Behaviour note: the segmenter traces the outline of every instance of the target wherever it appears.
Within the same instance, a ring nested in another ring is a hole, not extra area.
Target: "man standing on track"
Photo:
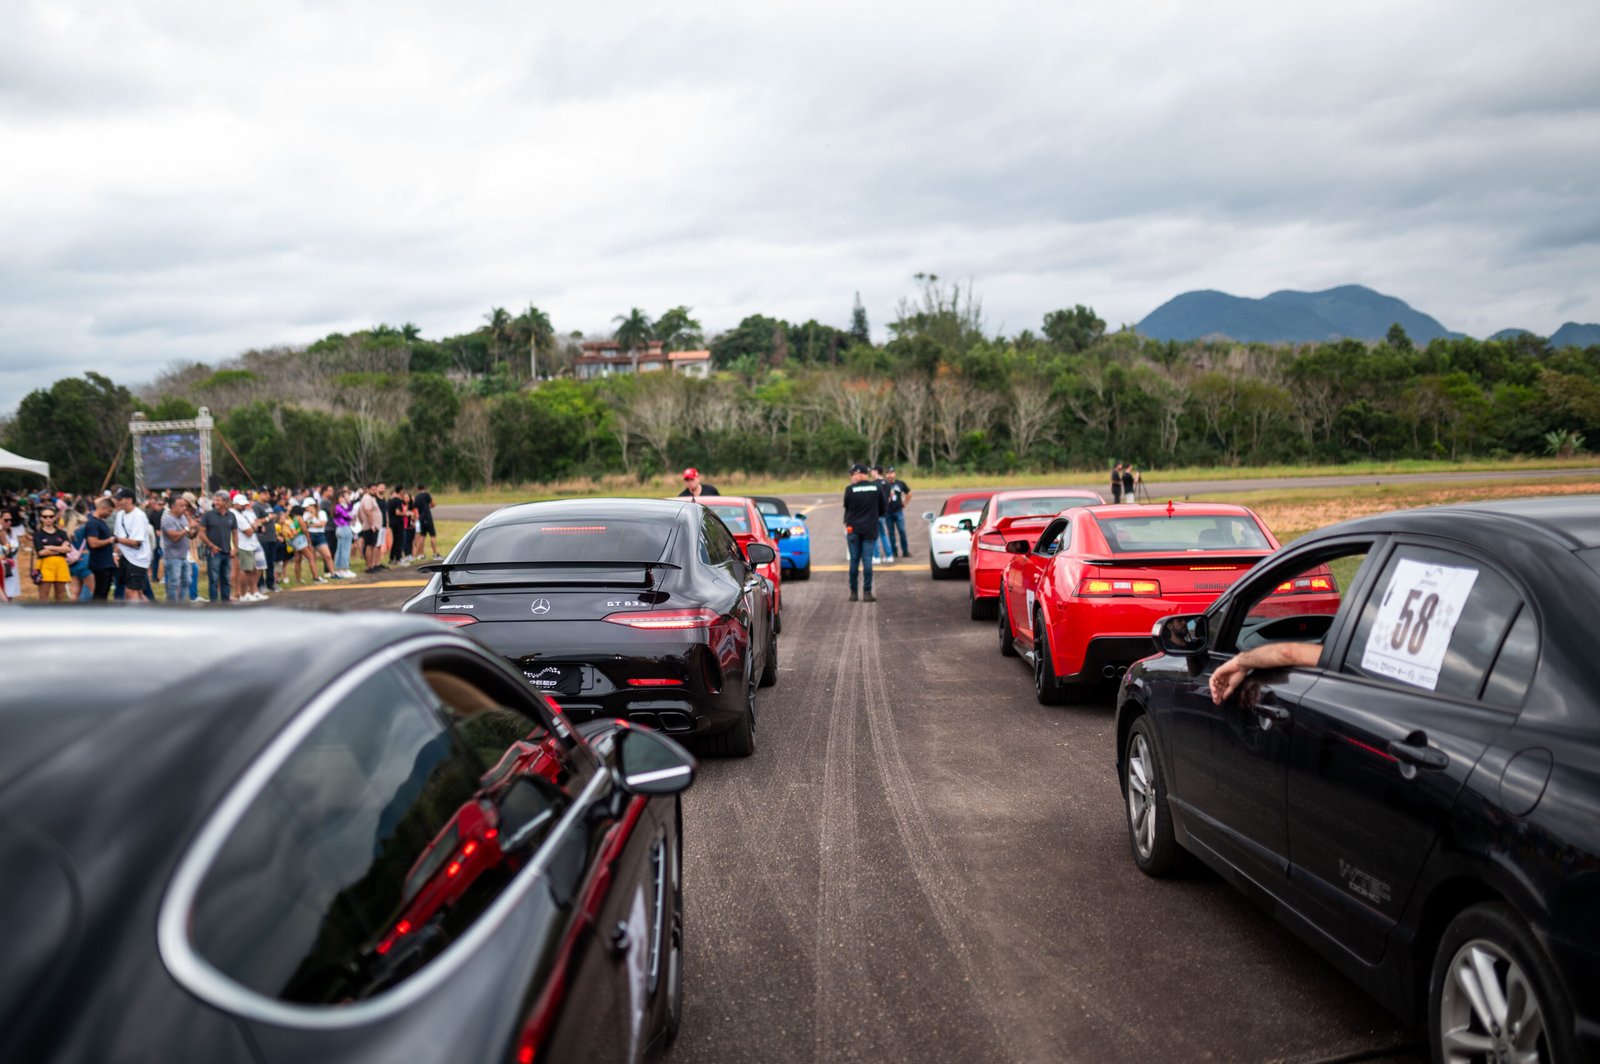
[[[434,560],[440,559],[437,543],[436,528],[432,511],[434,501],[425,484],[419,484],[412,501],[412,507],[416,523],[415,538],[415,552],[420,558],[430,551]]]
[[[1116,462],[1110,474],[1110,485],[1113,504],[1118,504],[1122,502],[1123,491],[1122,468],[1122,462]]]
[[[702,482],[698,470],[693,467],[685,469],[683,476],[686,486],[680,493],[680,497],[688,496],[697,498],[702,495],[713,496],[720,495],[719,491],[712,485]]]
[[[910,556],[904,514],[905,506],[911,497],[911,490],[907,484],[898,480],[895,468],[891,466],[885,470],[888,497],[884,526],[890,555],[904,560]],[[896,533],[898,533],[898,551],[896,547]]]
[[[874,602],[873,585],[872,554],[878,536],[879,522],[884,513],[884,494],[873,480],[867,466],[857,463],[851,467],[851,484],[844,491],[844,526],[849,553],[849,571],[850,601],[858,601],[858,568],[864,568],[863,601]]]

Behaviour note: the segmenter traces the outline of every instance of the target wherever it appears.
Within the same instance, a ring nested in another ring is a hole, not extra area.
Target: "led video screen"
[[[137,437],[145,484],[152,488],[201,488],[201,439],[199,433],[192,433],[146,434]]]

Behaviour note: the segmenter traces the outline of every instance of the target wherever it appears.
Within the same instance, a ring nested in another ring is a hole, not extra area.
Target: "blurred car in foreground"
[[[974,529],[969,535],[969,614],[972,619],[993,619],[996,615],[1001,576],[1009,561],[1007,545],[1012,542],[1032,542],[1043,528],[1059,513],[1070,508],[1099,505],[1104,501],[1096,492],[1076,489],[1023,489],[998,492],[985,503]]]
[[[715,508],[683,499],[576,499],[511,506],[492,513],[467,533],[444,562],[417,567],[431,579],[402,609],[444,620],[513,662],[533,686],[554,698],[571,719],[621,718],[695,741],[701,751],[717,756],[747,756],[754,751],[756,688],[776,683],[778,646],[770,586],[757,567],[775,564],[776,551],[761,542],[741,548]]]
[[[1117,754],[1133,859],[1148,875],[1167,875],[1190,853],[1261,903],[1334,964],[1403,1018],[1428,1024],[1435,1061],[1600,1061],[1600,687],[1595,680],[1596,601],[1600,601],[1600,496],[1473,503],[1347,521],[1306,536],[1241,579],[1205,612],[1171,617],[1156,628],[1161,653],[1130,668],[1117,698]],[[1269,608],[1279,588],[1323,567],[1340,574],[1344,602],[1328,624],[1300,633]],[[1234,695],[1215,705],[1207,682],[1235,652],[1251,649],[1307,664],[1251,671]]]
[[[1072,687],[1106,686],[1149,652],[1151,623],[1168,614],[1201,610],[1280,544],[1257,514],[1241,505],[1203,503],[1169,503],[1164,507],[1118,504],[1071,509],[1051,520],[1036,541],[1009,540],[998,608],[998,644],[1003,656],[1022,656],[1032,668],[1038,700],[1048,705],[1063,702]],[[1261,609],[1284,629],[1319,634],[1340,603],[1335,576],[1323,567],[1277,588]],[[1310,618],[1298,626],[1289,617]]]
[[[683,1001],[681,858],[677,796],[693,780],[695,762],[667,737],[611,720],[577,730],[502,662],[435,622],[392,616],[274,611],[205,617],[17,611],[0,619],[0,642],[30,665],[8,673],[0,720],[0,902],[13,917],[0,984],[0,1059],[31,1064],[400,1060],[412,1062],[631,1061],[658,1054],[678,1029]],[[160,676],[148,692],[122,688],[111,699],[61,697],[82,680],[85,644],[106,676]]]
[[[753,500],[771,537],[776,541],[782,570],[785,577],[797,580],[807,580],[810,576],[811,555],[809,533],[804,513],[793,513],[783,499],[770,496],[754,496]]]
[[[925,511],[922,516],[929,524],[929,568],[931,578],[936,580],[954,577],[958,568],[967,566],[972,534],[985,504],[999,489],[983,489],[954,493],[946,499],[937,516],[933,511]]]

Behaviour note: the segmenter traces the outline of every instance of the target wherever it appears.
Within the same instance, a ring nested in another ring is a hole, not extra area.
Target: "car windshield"
[[[751,530],[747,511],[744,507],[718,506],[712,506],[712,510],[721,519],[731,532],[738,534],[749,534]]]
[[[579,517],[565,520],[532,521],[480,527],[465,544],[463,556],[456,562],[572,562],[595,561],[653,561],[662,559],[674,525],[672,521],[629,519],[592,520]]]
[[[1044,496],[1003,499],[997,504],[997,517],[1002,518],[1037,515],[1052,516],[1066,509],[1097,504],[1096,499],[1079,496]]]
[[[1147,517],[1100,518],[1099,524],[1113,553],[1167,551],[1211,551],[1270,550],[1271,546],[1255,521],[1248,516],[1222,515],[1182,515],[1169,517],[1162,511]]]

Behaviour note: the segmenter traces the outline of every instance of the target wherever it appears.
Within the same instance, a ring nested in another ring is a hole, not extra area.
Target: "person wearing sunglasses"
[[[66,602],[66,590],[72,580],[68,555],[73,549],[68,535],[59,529],[57,512],[53,507],[41,509],[37,516],[38,527],[33,534],[33,548],[35,560],[34,579],[40,590],[41,599],[58,602]]]

